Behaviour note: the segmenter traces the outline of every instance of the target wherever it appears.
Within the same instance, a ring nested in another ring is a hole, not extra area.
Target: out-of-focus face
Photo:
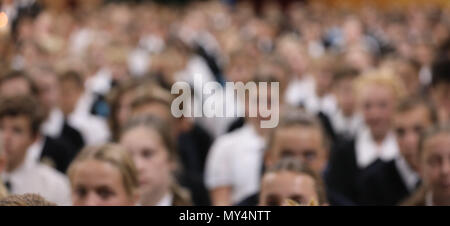
[[[126,92],[120,97],[119,104],[117,111],[116,120],[120,126],[121,128],[129,119],[131,115],[131,104],[132,102],[134,97],[133,93],[129,91],[130,92]]]
[[[432,90],[432,97],[435,104],[438,108],[439,120],[442,122],[450,122],[450,83],[445,84],[444,82],[443,84],[439,84],[435,87]]]
[[[378,141],[384,139],[384,138],[390,130],[392,125],[395,107],[395,98],[394,91],[389,88],[385,86],[374,84],[370,84],[361,91],[360,96],[360,101],[361,107],[366,125],[368,126],[371,132],[374,139]]]
[[[327,163],[328,159],[327,151],[323,145],[322,135],[318,129],[307,127],[294,126],[296,127],[278,129],[274,134],[273,147],[270,151],[272,158],[270,162],[274,163],[284,158],[296,158],[320,175],[323,171]]]
[[[423,133],[432,123],[430,117],[429,112],[425,106],[417,106],[417,107],[407,112],[397,113],[395,117],[394,124],[397,140],[402,155],[413,168],[417,169],[418,159],[418,155],[419,143],[420,137]]]
[[[417,93],[420,89],[420,84],[418,72],[415,70],[413,66],[407,63],[402,63],[398,65],[396,69],[396,73],[400,76],[404,83],[406,88],[407,88],[408,94],[412,95]]]
[[[326,94],[329,92],[332,82],[333,76],[330,71],[326,70],[318,70],[316,73],[316,91],[319,96],[322,96]]]
[[[12,171],[21,165],[24,160],[28,148],[35,140],[35,136],[31,130],[29,119],[24,116],[18,116],[16,117],[5,117],[0,120],[0,135],[2,140],[3,146],[6,156],[7,161],[6,168],[7,171]]]
[[[131,155],[136,165],[138,172],[139,184],[142,197],[145,199],[145,196],[157,193],[161,193],[161,190],[165,190],[169,189],[171,174],[173,167],[170,160],[167,148],[166,148],[160,135],[154,130],[142,127],[136,127],[124,133],[120,140],[120,144],[124,146]]]
[[[78,162],[71,176],[72,198],[73,204],[77,206],[128,206],[136,204],[136,200],[126,192],[121,174],[117,168],[106,162],[95,160],[85,160],[87,161]]]
[[[285,205],[286,200],[290,199],[297,202],[301,205],[307,205],[313,200],[318,201],[318,195],[315,188],[316,184],[313,178],[307,175],[290,172],[285,171],[285,172],[268,173],[263,177],[261,186],[260,201],[259,205],[264,206],[280,206]]]
[[[57,75],[45,75],[43,76],[35,77],[35,79],[34,79],[39,90],[39,101],[43,108],[48,112],[54,107],[58,104],[59,99],[59,91],[58,82],[56,76]]]
[[[344,79],[338,82],[335,87],[334,91],[338,102],[339,107],[341,108],[344,115],[349,117],[352,116],[355,110],[356,104],[356,100],[353,89],[353,80],[349,78],[348,79]]]
[[[1,84],[0,89],[0,95],[4,97],[8,97],[22,95],[27,95],[31,94],[31,90],[29,84],[25,79],[19,78],[15,78],[6,81]]]
[[[432,191],[433,197],[439,200],[446,205],[450,205],[450,134],[446,133],[440,133],[426,140],[422,152],[420,168],[421,175],[423,179],[424,184]]]
[[[82,95],[83,89],[78,86],[75,82],[69,81],[62,81],[59,85],[59,91],[61,96],[60,97],[59,106],[62,111],[66,116],[71,114],[74,110],[81,95]]]

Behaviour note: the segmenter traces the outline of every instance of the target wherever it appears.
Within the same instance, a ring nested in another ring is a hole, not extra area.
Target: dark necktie
[[[11,192],[12,186],[10,182],[11,181],[4,181],[4,185],[8,192]]]

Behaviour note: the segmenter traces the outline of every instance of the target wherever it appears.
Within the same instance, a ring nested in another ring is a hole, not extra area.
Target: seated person
[[[431,96],[434,104],[437,108],[439,119],[440,124],[445,124],[450,122],[450,59],[445,58],[437,61],[433,63],[432,69],[432,73]]]
[[[80,206],[133,206],[137,204],[139,199],[137,170],[133,161],[124,148],[118,145],[108,144],[96,147],[87,147],[80,153],[71,165],[68,171],[68,175],[70,179],[72,191],[72,197],[73,205]]]
[[[419,167],[422,180],[422,187],[406,201],[401,204],[411,206],[450,206],[450,125],[448,125],[436,126],[425,133],[420,142],[421,145],[419,151]]]
[[[286,158],[278,162],[274,167],[264,174],[261,184],[261,191],[259,201],[259,206],[275,206],[288,205],[288,200],[292,200],[299,205],[325,205],[327,204],[324,186],[321,177],[319,176],[313,171],[308,168],[298,160],[293,158]]]
[[[335,192],[356,204],[359,202],[358,185],[361,180],[361,175],[367,167],[380,161],[389,161],[395,159],[399,152],[393,126],[395,107],[399,99],[403,97],[404,93],[404,88],[399,78],[387,71],[376,71],[360,76],[356,81],[355,86],[358,106],[363,115],[365,127],[358,132],[355,139],[338,143],[331,151],[329,166],[326,177],[327,185],[332,187]]]
[[[170,128],[165,122],[158,118],[152,117],[136,117],[127,123],[123,130],[120,140],[120,144],[124,146],[131,155],[137,167],[140,195],[140,204],[146,206],[187,206],[192,205],[190,195],[184,188],[180,187],[175,179],[175,175],[179,167],[175,144]]]
[[[6,155],[6,167],[2,175],[3,182],[8,185],[10,194],[38,193],[50,201],[60,205],[70,205],[70,192],[69,183],[66,177],[57,171],[37,161],[32,157],[27,156],[39,156],[36,152],[40,149],[39,144],[35,142],[38,138],[42,118],[37,113],[38,106],[36,102],[33,98],[25,96],[18,96],[0,100],[0,129],[1,139]]]
[[[420,182],[418,171],[418,162],[419,142],[421,134],[438,120],[435,111],[425,100],[413,97],[404,100],[400,102],[396,109],[394,124],[395,131],[400,153],[398,157],[388,162],[377,164],[373,167],[369,168],[363,177],[360,191],[361,197],[361,204],[372,205],[395,205],[409,196],[414,193]]]
[[[176,150],[180,158],[181,167],[184,169],[180,171],[179,180],[180,184],[191,191],[192,199],[195,205],[210,206],[210,201],[209,196],[203,180],[204,175],[203,173],[207,154],[212,142],[212,139],[209,134],[189,118],[182,117],[178,118],[173,117],[171,111],[172,95],[167,91],[163,89],[158,85],[151,82],[147,82],[137,88],[136,96],[131,103],[131,116],[136,117],[149,115],[157,117],[166,121],[170,127],[177,144]]]
[[[281,115],[279,125],[270,134],[263,167],[262,165],[260,173],[264,173],[262,168],[271,168],[279,161],[284,158],[293,158],[298,160],[312,170],[315,174],[323,176],[325,174],[329,153],[329,140],[318,118],[313,115],[297,110],[288,110]],[[331,204],[346,204],[348,201],[343,198],[334,195],[333,191],[327,187],[328,199]],[[259,195],[257,193],[247,197],[244,201],[238,205],[251,206],[257,204]]]
[[[34,160],[43,162],[55,168],[64,174],[73,157],[76,155],[76,147],[70,143],[68,137],[64,136],[67,133],[61,133],[60,135],[48,133],[44,122],[43,122],[40,130],[37,135],[36,145],[36,154],[28,156],[35,158]],[[25,72],[19,71],[12,71],[0,79],[0,94],[4,97],[12,97],[28,95],[31,96],[38,96],[39,112],[41,112],[43,118],[48,118],[49,112],[47,106],[48,106],[47,102],[43,96],[52,96],[50,95],[45,95],[45,91],[40,89],[42,87],[34,82]],[[40,81],[46,81],[47,76],[40,77]],[[34,114],[38,114],[38,112],[34,112]]]

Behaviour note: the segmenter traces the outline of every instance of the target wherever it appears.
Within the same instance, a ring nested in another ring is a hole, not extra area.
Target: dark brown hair
[[[42,110],[39,106],[38,102],[33,97],[29,96],[16,96],[12,97],[5,97],[0,99],[0,119],[7,117],[13,117],[24,116],[29,119],[30,127],[33,135],[37,135],[40,129],[41,124],[43,121],[43,117]]]

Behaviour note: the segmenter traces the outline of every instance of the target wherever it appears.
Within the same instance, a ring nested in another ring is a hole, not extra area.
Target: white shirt
[[[171,193],[169,193],[165,195],[155,206],[173,206],[173,194]]]
[[[34,163],[39,162],[40,157],[43,150],[43,148],[45,144],[45,140],[43,137],[39,137],[28,149],[26,153],[26,157],[25,161],[29,161],[34,162]]]
[[[45,122],[41,125],[41,129],[42,133],[53,138],[56,138],[60,136],[63,128],[64,118],[64,116],[61,110],[57,108],[53,108]]]
[[[363,117],[359,114],[353,114],[352,116],[348,117],[344,116],[344,115],[341,110],[339,110],[334,114],[330,115],[330,120],[333,126],[333,128],[338,134],[347,136],[352,137],[354,137],[357,133],[357,132],[361,130],[363,126]]]
[[[68,116],[68,121],[69,125],[78,130],[81,134],[86,145],[100,145],[106,143],[109,139],[110,135],[109,128],[106,121],[103,118],[90,114],[90,108],[94,100],[92,95],[85,93],[78,101],[74,111]]]
[[[398,147],[397,141],[395,135],[391,131],[384,139],[383,141],[379,146],[373,139],[370,131],[367,127],[357,134],[356,141],[356,158],[357,164],[359,168],[364,168],[368,166],[376,160],[380,159],[384,161],[388,161],[392,160],[397,157],[399,152]]]
[[[259,188],[263,158],[266,143],[264,139],[257,134],[253,126],[246,124],[242,128],[220,137],[214,142],[210,150],[206,163],[205,178],[205,182],[208,189],[212,189],[223,186],[231,186],[232,190],[231,199],[232,203],[236,203],[257,192]]]
[[[322,97],[317,96],[316,91],[316,84],[314,79],[312,76],[308,76],[303,79],[295,79],[289,83],[285,95],[285,99],[287,103],[293,106],[297,106],[302,103],[307,111],[312,114],[318,114],[320,111],[330,117],[332,115],[337,111],[337,103],[336,99],[334,95],[328,94]]]
[[[3,181],[8,181],[11,185],[11,194],[21,194],[32,193],[40,195],[47,200],[55,203],[58,205],[71,205],[70,192],[70,187],[68,179],[64,175],[45,165],[38,163],[29,161],[25,161],[24,163],[12,172],[3,172],[2,177]]]
[[[407,188],[410,192],[414,191],[416,188],[417,183],[419,182],[420,178],[416,172],[412,169],[402,155],[400,155],[396,158],[395,163],[396,167],[403,181]]]

